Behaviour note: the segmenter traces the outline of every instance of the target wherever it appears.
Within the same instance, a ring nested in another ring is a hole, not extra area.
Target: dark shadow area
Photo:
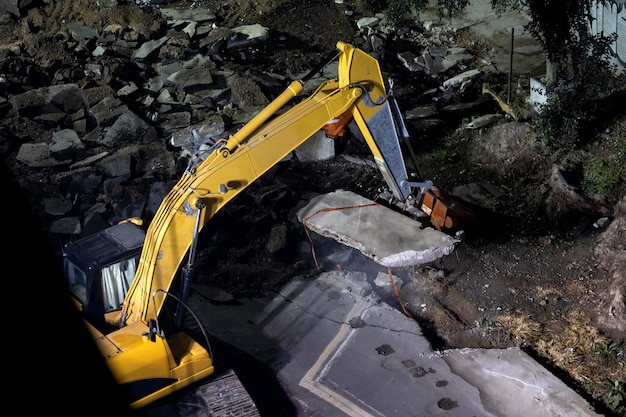
[[[118,416],[133,416],[138,415],[128,408],[123,393],[115,382],[76,309],[72,304],[63,279],[61,267],[55,259],[52,246],[39,221],[32,213],[32,209],[6,167],[3,159],[0,178],[5,195],[5,202],[2,206],[2,218],[13,224],[12,232],[5,236],[4,260],[12,260],[11,274],[7,276],[9,287],[7,294],[22,308],[10,319],[5,321],[5,335],[13,342],[8,354],[17,370],[17,379],[11,380],[8,396],[28,413],[46,415],[58,413],[65,416],[83,416],[91,414]],[[38,391],[42,396],[46,391],[55,393],[52,401],[37,399]]]
[[[201,385],[210,384],[212,380],[219,378],[233,371],[254,402],[261,417],[289,417],[297,415],[297,411],[279,383],[274,372],[264,363],[230,344],[215,337],[209,336],[211,351],[215,360],[215,371],[210,377],[159,401],[141,410],[141,416],[146,417],[167,417],[176,416],[199,417],[209,414],[203,399],[195,392]],[[247,416],[244,403],[241,409],[236,412],[238,416]],[[204,336],[191,333],[198,340],[202,340]]]
[[[425,338],[427,339],[430,344],[433,351],[442,351],[449,348],[448,344],[441,336],[434,321],[426,317],[415,312],[413,312],[411,318],[413,318],[419,325]]]
[[[262,417],[289,417],[297,415],[297,411],[277,379],[273,370],[253,356],[221,340],[209,337],[217,362],[216,371],[219,373],[232,368],[254,401]]]
[[[17,320],[8,320],[8,332],[17,350],[11,357],[23,357],[29,359],[18,365],[20,370],[16,383],[11,384],[9,395],[28,400],[26,404],[27,410],[36,414],[59,412],[66,416],[83,416],[87,414],[130,416],[150,415],[166,401],[172,401],[175,395],[142,410],[130,410],[124,391],[117,385],[82,320],[72,303],[63,278],[62,268],[55,255],[54,247],[19,187],[13,179],[2,161],[1,185],[11,203],[2,205],[2,218],[15,220],[19,230],[12,234],[5,250],[5,260],[16,260],[15,268],[9,283],[9,293],[13,295],[24,294],[24,299],[17,299],[28,308],[19,316],[30,319],[30,323]],[[212,338],[211,343],[214,354],[219,358],[215,372],[216,376],[228,369],[233,369],[251,395],[262,416],[285,417],[296,415],[295,408],[279,384],[274,373],[264,364],[247,354],[220,340]],[[63,386],[62,390],[55,390],[55,401],[32,401],[33,390],[27,388],[36,386],[48,390],[59,384]]]

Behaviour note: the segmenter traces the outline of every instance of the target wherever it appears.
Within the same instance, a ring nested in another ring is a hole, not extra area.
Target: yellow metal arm
[[[202,226],[233,198],[324,126],[328,122],[347,111],[351,112],[386,179],[390,174],[388,163],[390,158],[382,153],[379,136],[388,135],[393,126],[388,120],[389,107],[384,105],[386,94],[383,78],[376,60],[364,52],[340,41],[337,45],[339,52],[338,78],[322,84],[312,95],[275,117],[279,110],[302,91],[304,82],[300,80],[292,82],[284,92],[240,130],[225,141],[225,146],[216,149],[193,169],[184,174],[163,201],[149,227],[135,278],[125,300],[122,312],[122,322],[128,324],[138,321],[146,322],[159,316],[165,296],[159,289],[168,291],[190,246],[198,208],[196,203],[200,198],[205,206],[201,214]]]
[[[276,113],[292,99],[298,95],[303,90],[304,82],[300,80],[295,80],[281,94],[237,132],[229,138],[225,147],[228,152],[232,152],[240,144],[260,126]]]

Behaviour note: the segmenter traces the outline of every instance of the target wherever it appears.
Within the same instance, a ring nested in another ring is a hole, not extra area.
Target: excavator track
[[[188,417],[198,417],[202,416],[215,417],[261,417],[257,407],[254,401],[235,372],[231,367],[218,371],[199,386],[190,394],[198,412],[192,414]],[[204,336],[206,333],[202,330],[201,325],[192,315],[186,315],[185,320],[185,331],[191,335],[195,340],[209,342],[205,340]],[[210,352],[214,352],[209,346],[205,346]]]
[[[260,417],[260,414],[254,402],[241,382],[233,370],[229,370],[199,387],[195,392],[206,406],[209,417]]]
[[[200,385],[181,397],[164,401],[158,405],[148,407],[141,410],[138,414],[143,417],[170,417],[174,416],[181,417],[261,417],[260,413],[252,399],[234,371],[230,369],[220,374],[209,378]]]

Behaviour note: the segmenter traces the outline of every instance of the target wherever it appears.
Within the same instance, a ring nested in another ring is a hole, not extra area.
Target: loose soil
[[[552,162],[550,155],[537,151],[520,167],[492,166],[478,157],[490,133],[455,128],[463,123],[459,118],[435,129],[409,124],[421,172],[444,190],[475,182],[488,182],[502,194],[490,208],[475,207],[479,218],[463,229],[462,241],[452,254],[431,264],[391,271],[403,281],[399,291],[388,300],[420,323],[436,349],[471,347],[495,348],[521,346],[609,416],[611,411],[602,405],[602,397],[607,391],[601,384],[607,381],[626,381],[624,361],[603,358],[596,349],[597,344],[625,341],[624,332],[614,332],[598,323],[599,307],[604,307],[615,277],[607,253],[624,251],[623,240],[607,236],[591,225],[596,220],[581,214],[556,223],[545,210],[543,190]],[[292,210],[269,210],[256,196],[266,187],[268,199],[281,183],[312,193],[349,189],[374,199],[383,183],[376,170],[336,158],[331,161],[281,164],[221,213],[217,225],[203,248],[198,274],[206,281],[237,296],[253,296],[258,292],[271,290],[296,275],[314,276],[321,271],[313,267],[311,253],[303,253],[298,242],[307,242],[303,226],[294,222]],[[230,27],[258,23],[269,28],[272,38],[261,47],[255,60],[230,66],[242,65],[287,76],[310,69],[331,51],[339,39],[351,42],[356,31],[354,16],[371,16],[384,10],[384,2],[361,0],[339,3],[323,0],[276,0],[210,1],[198,2],[219,15],[219,25]],[[20,24],[0,26],[0,45],[9,45],[20,38],[30,48],[37,48],[40,62],[71,62],[75,59],[43,33],[67,37],[66,23],[73,21],[96,28],[114,24],[148,27],[159,23],[156,9],[123,3],[107,10],[88,0],[55,0],[30,9]],[[403,72],[395,54],[408,46],[388,42],[382,69],[400,76],[397,94],[400,104],[410,105],[413,95],[405,84],[428,86],[428,80],[415,80]],[[472,53],[486,52],[485,40],[463,40],[464,33],[457,33],[457,43],[473,47]],[[315,237],[319,258],[340,248]],[[347,140],[344,151],[351,154],[367,153],[355,141]],[[284,207],[293,207],[292,194],[281,189]],[[527,124],[511,122],[508,129],[527,129]],[[623,120],[607,129],[626,131]],[[383,268],[369,265],[373,273],[386,272]],[[356,253],[351,261],[366,264]],[[320,269],[347,267],[338,263]],[[348,8],[354,12],[351,18],[345,13]]]

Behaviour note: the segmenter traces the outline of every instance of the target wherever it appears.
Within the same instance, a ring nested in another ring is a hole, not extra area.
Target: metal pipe
[[[191,285],[195,269],[194,262],[195,264],[196,251],[200,228],[202,214],[202,210],[205,206],[205,204],[202,200],[198,200],[196,203],[197,210],[191,246],[189,250],[188,261],[187,265],[182,268],[181,277],[182,277],[181,298],[180,296],[182,302],[179,302],[175,313],[175,324],[177,328],[182,328],[185,311],[183,309],[189,298],[191,290]]]
[[[312,78],[318,73],[327,65],[338,57],[341,51],[337,48],[301,79],[292,81],[288,87],[275,99],[238,131],[229,138],[224,149],[229,152],[233,151],[257,129],[279,110],[302,91],[305,83]]]
[[[514,39],[514,28],[511,28],[510,54],[509,71],[508,79],[507,100],[507,104],[510,104],[511,100],[511,91],[512,75],[513,61]]]

